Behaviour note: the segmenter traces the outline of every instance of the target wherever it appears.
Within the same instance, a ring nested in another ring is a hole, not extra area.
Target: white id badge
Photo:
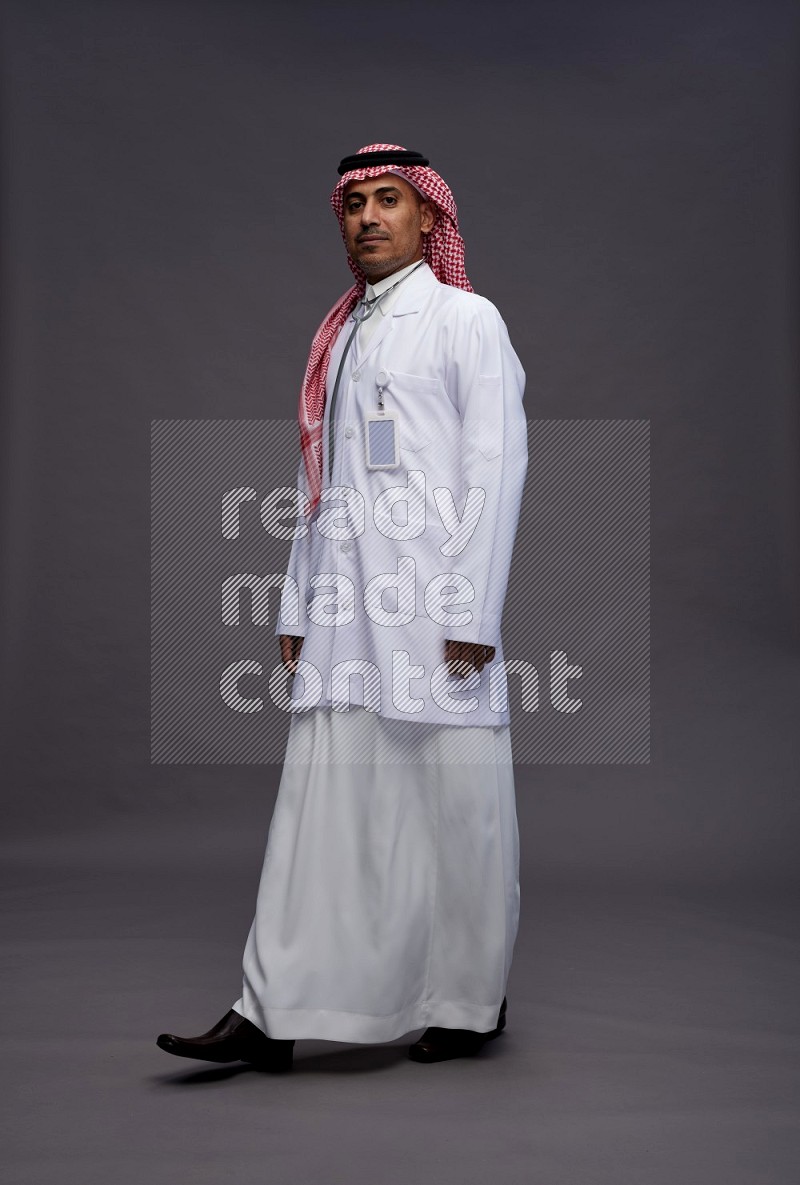
[[[386,470],[398,468],[400,463],[399,452],[398,418],[395,412],[374,412],[365,414],[365,435],[366,467],[370,470]]]

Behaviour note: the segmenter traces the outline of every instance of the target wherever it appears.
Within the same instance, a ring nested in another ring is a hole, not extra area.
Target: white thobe
[[[279,621],[276,632],[304,635],[302,658],[315,664],[324,690],[315,707],[293,712],[282,776],[268,838],[254,916],[244,951],[242,995],[232,1007],[272,1037],[381,1043],[429,1025],[485,1031],[494,1028],[508,977],[519,920],[519,843],[507,705],[490,712],[488,689],[466,684],[478,708],[441,707],[446,699],[415,709],[416,694],[399,693],[386,658],[391,649],[406,649],[412,664],[443,658],[444,637],[502,647],[499,624],[527,454],[520,402],[524,378],[496,310],[481,298],[440,286],[426,264],[413,274],[413,265],[367,289],[368,300],[408,274],[359,330],[344,369],[336,408],[334,485],[366,491],[369,506],[382,491],[405,481],[409,468],[427,466],[438,485],[449,483],[461,514],[467,484],[484,483],[487,515],[472,536],[473,554],[456,557],[474,588],[472,620],[462,625],[431,621],[419,607],[403,627],[382,627],[365,616],[350,632],[313,611],[314,574],[346,573],[362,599],[364,584],[401,552],[420,560],[416,593],[436,574],[459,571],[453,559],[431,554],[448,536],[440,524],[425,555],[416,536],[399,542],[369,528],[354,538],[332,539],[315,532],[294,541],[289,568],[301,590],[298,622]],[[376,374],[389,375],[385,404],[400,411],[403,472],[370,472],[363,469],[363,412],[374,407]],[[351,692],[349,711],[331,699],[331,670],[344,660],[372,663],[386,679],[376,697]],[[347,322],[335,344],[329,368],[323,458],[328,475],[328,417],[334,374],[353,323]],[[416,374],[405,362],[415,338]],[[430,444],[437,457],[423,463],[421,454]],[[435,509],[431,488],[427,488],[426,511]],[[447,357],[446,343],[467,353]]]

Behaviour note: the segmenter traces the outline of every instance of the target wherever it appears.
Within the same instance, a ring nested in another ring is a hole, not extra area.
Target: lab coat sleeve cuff
[[[468,625],[445,628],[445,638],[458,642],[478,644],[497,648],[500,644],[500,618],[490,615],[483,615],[479,622],[474,620]]]
[[[275,636],[285,635],[297,637],[306,637],[306,625],[286,625],[279,616],[275,631]]]
[[[276,637],[282,634],[300,637],[305,637],[307,631],[308,621],[306,606],[303,602],[303,588],[298,586],[296,594],[292,586],[293,578],[289,577],[282,595],[274,633]]]

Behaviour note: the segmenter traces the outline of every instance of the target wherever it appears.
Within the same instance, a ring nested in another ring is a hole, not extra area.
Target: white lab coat
[[[371,340],[361,347],[358,332],[346,358],[336,403],[333,470],[330,474],[329,418],[335,375],[354,322],[348,320],[334,344],[328,372],[323,441],[323,497],[313,516],[297,520],[302,534],[293,541],[276,632],[304,636],[300,667],[289,692],[293,711],[332,705],[337,711],[357,703],[390,718],[449,725],[494,726],[509,724],[500,624],[527,463],[526,419],[522,404],[525,376],[498,311],[486,298],[440,283],[426,263],[399,285],[389,312],[371,329]],[[386,410],[399,415],[400,468],[383,472],[366,468],[364,413],[377,411],[379,378]],[[496,647],[496,660],[465,680],[449,676],[444,665],[445,638]],[[394,574],[395,588],[380,593],[380,575]],[[303,461],[298,469],[298,489],[308,494]],[[465,519],[460,538],[454,514]]]

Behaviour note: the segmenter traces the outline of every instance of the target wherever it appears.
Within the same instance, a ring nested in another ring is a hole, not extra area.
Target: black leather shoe
[[[232,1008],[213,1028],[203,1035],[193,1038],[182,1038],[173,1034],[161,1033],[156,1042],[160,1049],[178,1056],[221,1063],[242,1060],[252,1064],[259,1069],[275,1071],[288,1070],[292,1068],[294,1040],[279,1040],[271,1038]]]
[[[412,1060],[428,1063],[477,1055],[488,1040],[494,1039],[502,1032],[506,1025],[507,998],[504,998],[498,1016],[496,1028],[487,1032],[478,1032],[462,1029],[450,1029],[438,1027],[429,1027],[416,1042],[409,1047],[408,1055]]]

